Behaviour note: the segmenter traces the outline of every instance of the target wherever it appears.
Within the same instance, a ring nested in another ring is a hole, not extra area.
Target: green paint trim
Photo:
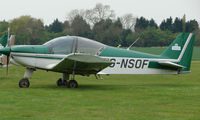
[[[37,58],[51,59],[55,59],[62,60],[64,58],[62,57],[44,57],[38,56],[24,55],[11,55],[13,56],[24,57]]]
[[[21,53],[33,53],[46,54],[50,54],[50,52],[46,46],[42,45],[18,45],[16,46],[12,46],[11,49],[12,52]]]
[[[153,58],[161,59],[161,58],[165,59],[165,57],[162,57],[158,55],[149,54],[135,51],[131,50],[121,49],[122,48],[111,47],[109,46],[105,48],[99,55],[99,56],[108,57],[119,57],[134,58],[151,58],[155,59]]]

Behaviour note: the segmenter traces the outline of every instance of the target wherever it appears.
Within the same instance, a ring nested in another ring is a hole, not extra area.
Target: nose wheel
[[[22,88],[28,88],[30,84],[29,80],[27,79],[29,78],[24,78],[20,80],[19,83],[19,87]]]

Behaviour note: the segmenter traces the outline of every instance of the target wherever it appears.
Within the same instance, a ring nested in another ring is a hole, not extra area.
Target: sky
[[[58,20],[62,21],[66,20],[66,17],[68,13],[72,10],[77,9],[89,9],[94,8],[97,3],[101,3],[104,5],[110,5],[111,9],[115,11],[116,16],[120,17],[121,16],[128,13],[132,13],[134,16],[139,17],[143,16],[144,17],[148,19],[154,18],[153,19],[160,25],[161,21],[171,16],[173,19],[176,17],[182,18],[183,15],[186,14],[186,20],[191,20],[196,19],[199,23],[200,21],[200,0],[0,0],[1,5],[0,8],[0,21],[4,20],[9,21],[15,18],[17,18],[23,15],[30,15],[35,18],[42,19],[45,25],[51,24],[57,17],[59,19]]]

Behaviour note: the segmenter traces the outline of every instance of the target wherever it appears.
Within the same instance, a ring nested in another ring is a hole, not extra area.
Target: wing
[[[95,56],[83,54],[71,54],[62,60],[62,61],[55,65],[53,65],[51,69],[52,71],[63,72],[71,74],[73,70],[75,70],[75,74],[80,74],[84,75],[93,74],[99,73],[98,72],[112,64],[113,63],[109,61],[106,59],[98,57],[100,56]]]

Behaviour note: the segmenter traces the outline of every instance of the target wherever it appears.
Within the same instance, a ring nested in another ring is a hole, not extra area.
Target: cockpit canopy
[[[65,36],[63,37],[59,37],[51,40],[45,43],[44,45],[47,46],[47,47],[51,53],[52,54],[63,54],[78,53],[82,53],[92,55],[98,55],[103,49],[106,45],[103,44],[96,41],[81,37],[73,36]]]

